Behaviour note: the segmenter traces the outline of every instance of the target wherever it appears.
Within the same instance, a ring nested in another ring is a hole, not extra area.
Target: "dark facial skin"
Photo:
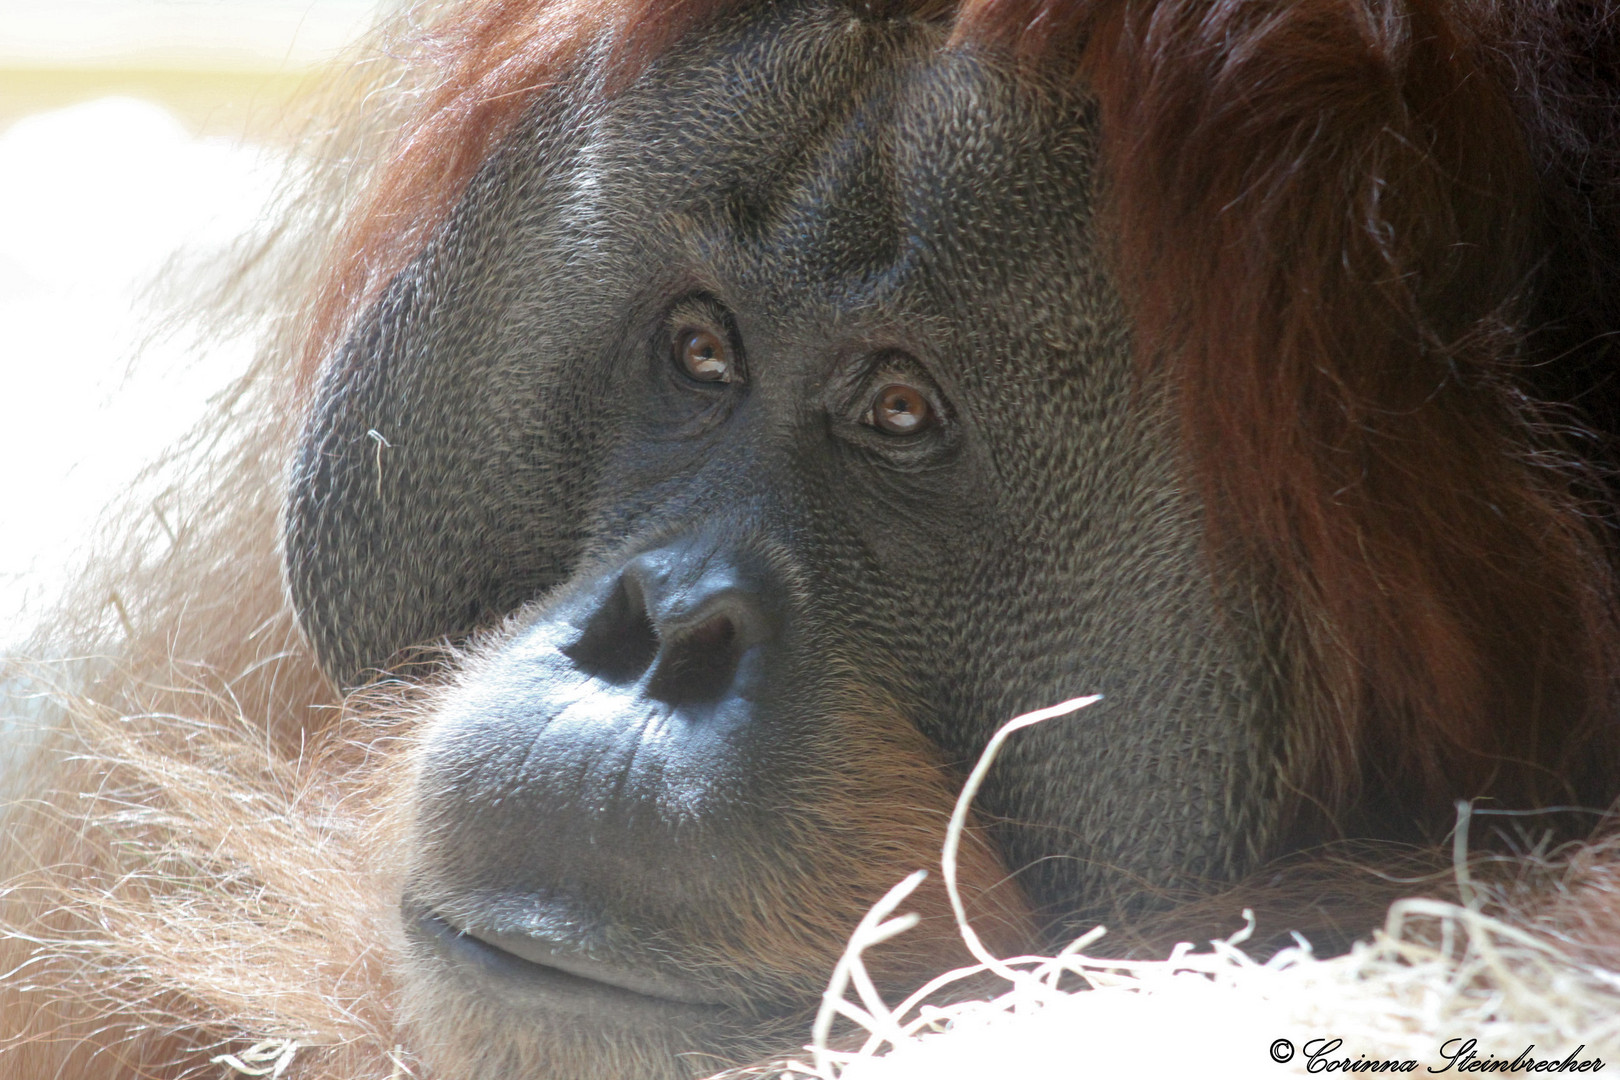
[[[1092,710],[1018,735],[980,798],[1003,859],[1050,932],[1250,869],[1273,827],[1276,771],[1264,650],[1238,620],[1216,613],[1195,504],[1178,473],[1164,395],[1132,371],[1127,332],[1099,247],[1091,119],[1082,93],[1028,83],[979,58],[945,50],[938,26],[857,19],[844,9],[805,3],[725,22],[688,41],[606,105],[582,91],[545,99],[479,175],[453,219],[332,357],[295,466],[287,534],[290,579],[305,628],[335,680],[352,685],[411,645],[491,627],[438,701],[418,751],[417,854],[400,907],[413,950],[407,1003],[428,1042],[476,1053],[493,1075],[686,1076],[771,1047],[837,956],[790,971],[738,944],[762,936],[799,941],[796,882],[813,882],[845,845],[824,825],[857,763],[829,765],[866,723],[920,732],[945,764],[964,770],[1006,718],[1085,693],[1106,695]]]

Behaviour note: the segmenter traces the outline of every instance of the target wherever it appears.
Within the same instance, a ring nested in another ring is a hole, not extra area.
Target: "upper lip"
[[[560,975],[650,999],[684,1005],[711,1006],[725,1004],[725,997],[684,978],[647,966],[632,966],[583,954],[580,950],[525,933],[459,925],[429,906],[416,907],[413,921],[431,937],[450,944],[471,945],[479,950],[481,960],[520,977],[527,975],[542,977]]]

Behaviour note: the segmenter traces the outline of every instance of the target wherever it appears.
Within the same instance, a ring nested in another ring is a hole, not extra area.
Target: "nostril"
[[[735,624],[730,616],[722,613],[707,619],[681,636],[681,641],[684,651],[702,654],[716,652],[729,652],[737,636]]]
[[[740,655],[738,625],[729,613],[721,612],[679,632],[666,642],[656,671],[648,687],[648,695],[673,705],[714,701],[724,696],[734,679]]]
[[[633,590],[622,576],[606,599],[588,619],[579,639],[559,650],[587,674],[613,684],[636,682],[653,663],[659,648],[657,632],[638,588]]]

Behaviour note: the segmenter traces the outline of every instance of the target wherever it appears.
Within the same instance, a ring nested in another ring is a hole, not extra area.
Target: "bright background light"
[[[259,221],[284,162],[284,147],[300,123],[299,100],[317,70],[370,23],[377,4],[369,0],[0,0],[0,258],[0,653],[17,644],[42,606],[62,590],[101,507],[151,458],[186,427],[247,357],[246,341],[205,342],[186,332],[153,338],[157,310],[144,297],[146,288],[178,252],[189,258],[220,249]]]
[[[367,26],[375,7],[372,0],[0,0],[0,24],[7,28],[0,40],[0,64],[57,67],[97,64],[145,64],[215,70],[223,68],[305,66],[328,59]]]

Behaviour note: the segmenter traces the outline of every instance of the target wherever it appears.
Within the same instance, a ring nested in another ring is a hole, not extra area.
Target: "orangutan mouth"
[[[577,948],[527,933],[458,925],[431,907],[408,901],[403,905],[408,936],[491,992],[520,1003],[596,1015],[605,1009],[653,1010],[694,1016],[711,1015],[727,1004],[717,993],[665,972],[590,957]]]

